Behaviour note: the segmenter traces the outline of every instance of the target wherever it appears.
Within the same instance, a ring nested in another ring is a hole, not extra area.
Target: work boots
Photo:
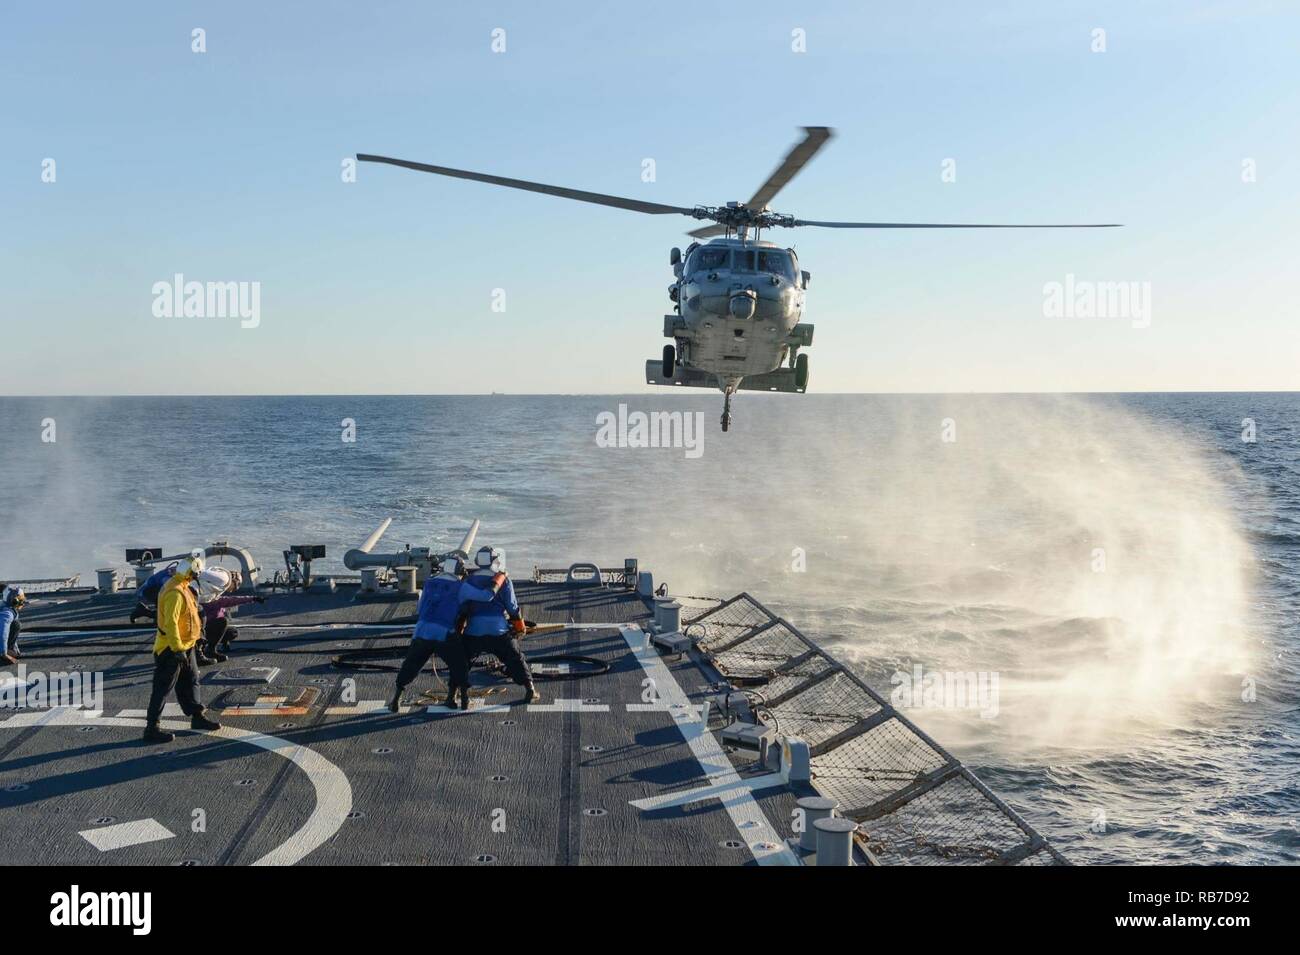
[[[397,690],[388,704],[388,709],[393,713],[399,713],[400,709],[401,699],[403,690]]]
[[[221,728],[221,724],[214,720],[208,718],[205,710],[201,710],[191,717],[191,727],[193,730],[214,731]]]
[[[161,729],[157,723],[149,723],[146,727],[143,734],[143,738],[146,743],[153,743],[157,744],[173,742],[175,738],[174,734]]]
[[[540,703],[543,697],[532,682],[525,686],[525,693],[523,699],[524,704]]]

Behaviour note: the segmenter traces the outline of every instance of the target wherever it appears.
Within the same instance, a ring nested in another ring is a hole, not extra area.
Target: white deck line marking
[[[364,715],[388,710],[388,702],[384,700],[361,700],[354,704],[333,706],[325,709],[325,715]],[[409,707],[404,707],[403,711],[409,711]]]
[[[704,786],[682,791],[668,793],[634,801],[630,804],[641,810],[646,811],[682,805],[711,798],[721,798],[743,790],[751,793],[758,790],[783,787],[787,785],[786,780],[778,773],[771,773],[761,776],[742,779],[739,785],[728,783]]]
[[[255,861],[252,865],[293,865],[333,836],[341,827],[352,807],[352,793],[349,781],[341,769],[315,751],[281,738],[224,725],[220,730],[205,735],[247,743],[277,754],[293,762],[302,769],[314,787],[316,800],[313,810],[301,828],[273,850]],[[64,709],[40,714],[19,714],[0,723],[4,728],[40,725],[53,721],[72,722],[65,714],[79,712],[84,720],[94,718],[97,725],[119,726],[140,729],[145,726],[143,718],[91,716],[84,711]],[[164,730],[189,731],[189,722],[163,720],[159,724]],[[42,719],[23,719],[38,716]]]
[[[422,706],[425,712],[440,715],[447,715],[466,716],[481,713],[487,714],[509,712],[515,708],[507,704],[481,704],[471,701],[470,710],[462,710],[458,708],[449,708],[442,704],[431,704]]]
[[[589,704],[579,699],[556,698],[552,703],[529,704],[526,709],[531,712],[609,712],[610,708],[607,704]]]
[[[83,830],[78,833],[101,852],[109,851],[149,842],[153,842],[176,837],[173,833],[155,819],[147,819],[115,824],[97,828]]]
[[[679,704],[668,704],[661,701],[654,703],[636,703],[626,704],[627,712],[663,712],[672,715],[681,722],[699,721],[704,708],[704,704],[691,705],[684,707]]]
[[[732,765],[715,737],[698,718],[692,719],[676,718],[675,723],[703,770],[714,782],[713,787],[723,791],[718,797],[759,865],[798,865],[797,860],[787,844],[776,832],[750,790]],[[639,627],[620,625],[619,629],[633,655],[644,671],[653,681],[661,701],[671,706],[678,704],[691,708],[691,702],[657,652],[646,644],[645,634]]]
[[[398,711],[402,714],[425,712],[440,715],[470,715],[476,713],[491,713],[508,711],[514,708],[506,704],[497,704],[479,705],[472,701],[469,711],[448,708],[441,704],[425,704],[401,705]],[[361,716],[389,712],[387,701],[365,700],[356,704],[327,707],[324,712],[328,716]]]
[[[17,713],[6,720],[0,722],[0,726],[16,728],[36,726],[59,725],[80,722],[82,718],[98,718],[103,711],[86,711],[73,707],[56,707],[46,710]]]
[[[179,704],[175,702],[169,702],[164,704],[161,714],[161,718],[180,718],[185,716]],[[119,718],[130,719],[144,719],[147,714],[146,709],[123,709],[117,714]]]

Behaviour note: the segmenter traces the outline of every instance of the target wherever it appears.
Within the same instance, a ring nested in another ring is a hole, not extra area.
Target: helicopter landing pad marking
[[[412,708],[421,709],[427,714],[442,715],[465,716],[480,713],[486,714],[508,712],[515,708],[507,704],[484,704],[471,699],[470,709],[462,710],[457,707],[448,707],[443,704],[430,704]]]
[[[102,714],[102,710],[83,710],[68,706],[56,706],[44,711],[33,711],[18,713],[0,722],[0,727],[18,728],[40,726],[77,724],[90,719],[98,721]]]
[[[252,863],[252,865],[294,865],[336,834],[352,809],[352,791],[348,778],[339,767],[315,751],[279,737],[229,726],[203,735],[252,745],[276,754],[294,763],[305,773],[315,792],[315,806],[303,825],[278,846]],[[95,725],[144,729],[145,719],[129,717],[104,717],[98,713],[62,707],[43,713],[21,713],[0,722],[0,729],[39,726],[81,724],[91,719]],[[190,732],[189,722],[162,720],[159,725],[167,731]]]
[[[607,704],[591,704],[579,699],[571,699],[557,698],[552,703],[536,704],[529,704],[527,708],[529,712],[597,712],[606,713],[611,709]]]
[[[78,833],[99,851],[104,852],[140,844],[174,838],[175,834],[153,818],[146,819],[83,830]]]
[[[384,700],[362,700],[354,704],[326,707],[324,711],[326,716],[349,715],[364,715],[388,711],[388,702]],[[404,711],[408,708],[403,707]]]
[[[719,798],[730,797],[742,790],[751,793],[758,790],[785,787],[788,783],[779,773],[773,773],[757,777],[743,779],[738,783],[727,783],[703,786],[688,790],[679,791],[632,801],[631,805],[643,811],[647,811],[679,806],[711,798]]]
[[[708,788],[713,790],[747,844],[758,865],[798,865],[797,861],[790,849],[775,831],[762,808],[713,735],[700,719],[684,719],[679,717],[674,721],[710,783]],[[620,625],[619,629],[631,653],[654,684],[660,702],[681,713],[693,712],[693,705],[657,652],[648,646],[645,634],[638,626]]]
[[[164,718],[177,718],[186,717],[179,704],[174,702],[169,702],[164,705],[161,715]],[[129,719],[144,719],[148,713],[145,709],[123,709],[118,714],[118,718]]]

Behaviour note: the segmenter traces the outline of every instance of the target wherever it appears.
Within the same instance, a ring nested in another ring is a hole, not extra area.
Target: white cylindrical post
[[[416,576],[417,578],[417,570],[415,566],[401,566],[394,568],[397,582],[396,588],[399,593],[411,595],[417,593]]]
[[[854,821],[840,817],[829,817],[817,821],[814,825],[816,833],[816,866],[852,866],[852,842],[853,834],[857,827]]]
[[[136,585],[137,589],[145,583],[150,576],[155,572],[155,568],[148,566],[136,566],[135,571]]]
[[[111,568],[105,568],[96,570],[98,583],[98,592],[102,594],[109,594],[116,593],[118,589],[117,582],[117,573],[115,569]]]
[[[363,568],[360,573],[361,579],[361,583],[360,588],[362,592],[371,593],[377,592],[378,588],[378,570],[375,568]]]
[[[836,800],[818,796],[810,796],[797,799],[797,805],[803,816],[802,822],[803,828],[799,835],[799,848],[810,852],[816,850],[817,836],[816,823],[823,819],[831,818],[838,804]]]

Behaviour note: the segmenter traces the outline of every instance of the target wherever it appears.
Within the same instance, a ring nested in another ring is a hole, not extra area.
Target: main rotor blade
[[[705,238],[725,234],[727,230],[725,226],[718,224],[714,224],[696,229],[687,233],[690,236],[694,238]]]
[[[804,127],[806,137],[793,147],[777,168],[759,188],[747,204],[748,208],[758,211],[764,209],[782,188],[808,163],[818,151],[831,137],[833,132],[830,127]]]
[[[382,163],[448,176],[476,181],[649,214],[674,214],[693,215],[695,209],[667,205],[509,178],[368,154],[357,154],[358,161]]]
[[[888,229],[984,229],[989,228],[1012,229],[1059,228],[1099,228],[1122,227],[1122,224],[1115,223],[1095,224],[987,224],[965,223],[961,224],[945,223],[901,223],[879,222],[846,222],[801,220],[797,219],[789,224],[796,227],[805,226],[836,228]]]

